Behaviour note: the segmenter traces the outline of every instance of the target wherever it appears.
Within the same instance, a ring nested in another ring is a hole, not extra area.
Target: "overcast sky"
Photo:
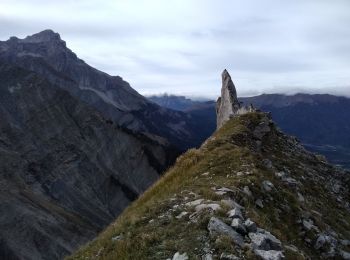
[[[24,37],[45,29],[51,29],[59,33],[70,49],[92,66],[113,75],[120,75],[142,94],[172,93],[193,96],[215,97],[219,95],[221,82],[220,75],[224,68],[228,69],[236,86],[239,96],[246,96],[264,93],[285,93],[290,94],[298,92],[344,94],[350,96],[350,0],[305,0],[281,1],[259,0],[252,1],[216,0],[117,0],[112,1],[84,0],[62,0],[58,1],[38,0],[0,0],[0,40],[5,40],[12,36]]]

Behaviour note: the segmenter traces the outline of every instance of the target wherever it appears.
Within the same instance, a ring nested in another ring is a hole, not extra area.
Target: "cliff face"
[[[130,85],[119,76],[111,76],[96,69],[90,66],[76,56],[71,50],[66,47],[66,43],[61,39],[59,35],[50,30],[47,30],[22,39],[13,37],[7,41],[0,41],[0,61],[4,63],[10,63],[23,68],[34,71],[59,87],[67,91],[73,96],[95,108],[107,118],[109,118],[121,126],[134,131],[160,136],[167,139],[172,143],[182,150],[195,146],[200,144],[203,140],[197,137],[196,132],[196,125],[192,123],[191,116],[181,112],[162,108],[142,96],[129,86]]]
[[[159,139],[151,139],[141,134],[136,134],[121,128],[90,107],[73,97],[61,88],[53,85],[39,75],[10,65],[0,65],[0,72],[0,227],[0,259],[60,259],[71,252],[83,243],[93,238],[99,231],[113,220],[129,203],[135,199],[159,177],[175,157],[174,149]]]
[[[123,212],[119,218],[103,233],[68,259],[266,259],[348,259],[350,238],[350,174],[325,162],[321,157],[306,151],[297,140],[280,132],[267,114],[259,112],[251,112],[231,118],[198,149],[192,149],[179,158],[174,166],[150,189],[139,199]]]
[[[218,98],[216,106],[217,120],[217,128],[219,129],[224,123],[230,119],[230,117],[236,114],[240,107],[239,100],[238,102],[237,96],[236,89],[230,76],[226,69],[225,69],[222,74],[222,80],[221,97]]]

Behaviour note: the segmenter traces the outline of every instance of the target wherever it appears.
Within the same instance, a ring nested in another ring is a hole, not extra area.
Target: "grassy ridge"
[[[304,212],[319,212],[322,217],[315,215],[316,223],[322,230],[330,226],[343,237],[349,236],[349,225],[344,229],[345,225],[333,220],[341,216],[345,223],[350,223],[350,215],[329,195],[327,189],[311,178],[308,181],[308,187],[302,184],[296,193],[295,188],[287,186],[274,174],[278,171],[286,170],[297,180],[303,182],[307,171],[324,171],[324,174],[330,174],[333,168],[324,164],[319,157],[311,155],[281,133],[271,124],[271,130],[260,145],[254,137],[254,130],[268,117],[262,113],[250,113],[232,119],[218,131],[199,149],[191,149],[179,158],[176,163],[165,175],[130,206],[126,209],[122,215],[93,241],[79,250],[67,259],[166,259],[178,251],[187,253],[191,259],[200,259],[207,247],[211,248],[218,257],[223,252],[239,253],[249,258],[255,258],[248,247],[241,252],[237,252],[234,246],[223,237],[214,241],[209,237],[207,229],[208,221],[212,213],[206,210],[199,212],[196,217],[197,221],[191,221],[190,216],[196,212],[185,204],[196,199],[218,203],[222,208],[214,214],[224,218],[228,209],[221,199],[227,199],[227,195],[220,195],[215,192],[216,188],[226,187],[234,190],[228,196],[244,206],[247,215],[260,226],[270,231],[284,243],[296,246],[301,252],[294,252],[286,248],[285,255],[290,259],[302,259],[306,256],[317,257],[320,253],[305,244],[305,236],[315,239],[316,234],[310,232],[302,236],[300,234],[300,225],[298,221]],[[271,194],[264,193],[261,188],[261,181],[269,179],[276,188]],[[258,208],[255,204],[256,199],[264,200],[264,208]],[[302,193],[308,202],[301,203],[298,199],[298,193]],[[248,197],[244,191],[244,187],[249,187],[253,195]],[[273,168],[266,167],[264,160],[269,159],[273,164]],[[181,212],[189,212],[185,217],[177,218]],[[330,211],[324,208],[335,208]]]

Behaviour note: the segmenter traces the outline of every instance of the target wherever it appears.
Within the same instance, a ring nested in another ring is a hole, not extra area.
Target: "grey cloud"
[[[252,0],[243,1],[227,0],[178,0],[174,1],[152,0],[127,1],[65,0],[58,2],[39,0],[21,0],[17,1],[3,0],[0,4],[0,39],[5,40],[12,35],[21,37],[49,28],[59,32],[69,47],[88,63],[113,75],[118,74],[127,80],[141,93],[172,93],[211,97],[218,95],[220,88],[220,73],[225,68],[229,68],[240,94],[249,95],[272,91],[282,93],[295,91],[349,94],[350,69],[350,17],[348,13],[350,2],[346,0],[329,1],[321,0],[302,1]]]

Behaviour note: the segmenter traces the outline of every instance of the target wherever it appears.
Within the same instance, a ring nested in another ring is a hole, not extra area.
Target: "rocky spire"
[[[226,69],[225,69],[222,74],[222,80],[221,97],[218,98],[216,106],[217,122],[217,129],[218,129],[232,116],[236,114],[240,107],[239,100],[238,102],[236,90],[230,75]]]

